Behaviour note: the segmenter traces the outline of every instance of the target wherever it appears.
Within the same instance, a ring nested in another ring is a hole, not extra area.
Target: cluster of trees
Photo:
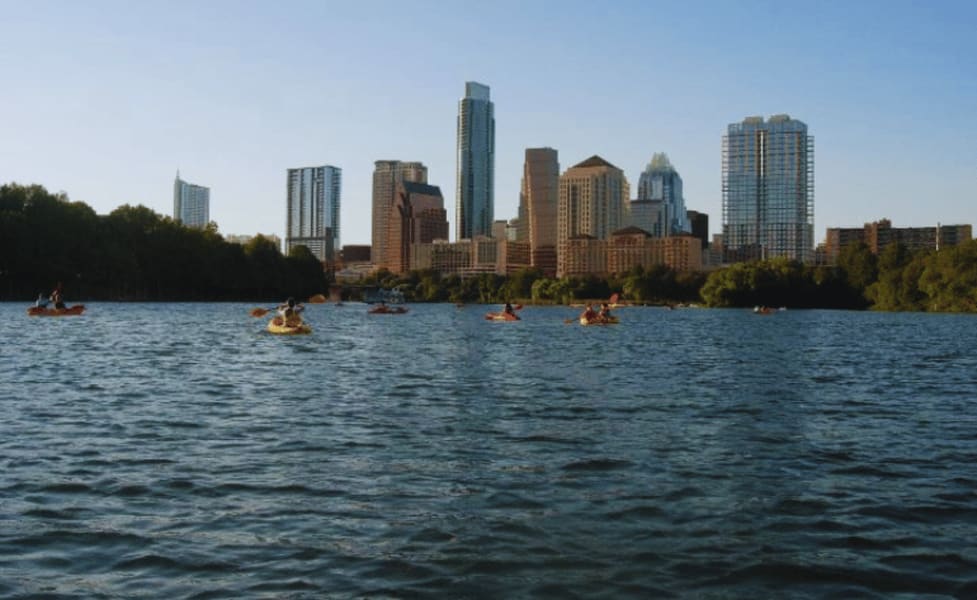
[[[736,264],[712,273],[701,288],[701,296],[708,306],[786,306],[804,308],[842,308],[893,311],[977,312],[977,240],[971,240],[959,245],[941,249],[911,251],[901,244],[889,245],[877,256],[863,243],[853,244],[842,249],[836,265],[813,267],[782,259]]]
[[[67,301],[84,299],[157,301],[162,300],[238,300],[279,299],[292,295],[299,297],[325,292],[328,283],[320,262],[304,247],[297,248],[285,257],[275,242],[258,235],[244,246],[224,241],[213,223],[205,229],[188,228],[143,206],[123,206],[106,215],[97,215],[92,208],[81,202],[72,202],[63,194],[53,194],[41,187],[10,184],[0,187],[0,297],[6,300],[25,300],[50,291],[57,282],[63,282]]]
[[[0,299],[26,301],[51,290],[57,281],[64,283],[67,300],[260,300],[325,293],[329,282],[320,262],[304,247],[295,248],[285,257],[274,242],[259,235],[244,245],[225,242],[213,224],[203,229],[188,228],[145,207],[125,205],[102,217],[82,202],[71,202],[64,194],[50,194],[42,186],[0,185]],[[887,246],[877,257],[864,243],[844,247],[835,266],[808,266],[784,259],[735,264],[709,273],[678,273],[662,265],[610,277],[548,278],[530,268],[506,277],[489,273],[466,278],[427,270],[396,276],[385,270],[373,275],[364,283],[401,290],[409,301],[502,303],[506,301],[561,304],[608,298],[615,291],[629,302],[640,304],[668,304],[700,302],[717,307],[784,306],[795,308],[836,308],[905,311],[977,312],[977,240],[953,247],[913,252],[898,244]]]
[[[507,277],[488,273],[465,278],[455,275],[442,276],[439,272],[428,270],[411,272],[401,277],[382,270],[366,279],[364,284],[400,289],[408,301],[447,302],[503,303],[507,301],[540,304],[567,304],[587,300],[606,299],[615,292],[622,294],[629,302],[641,304],[670,304],[699,301],[699,291],[706,277],[704,273],[678,273],[663,265],[646,270],[639,267],[626,274],[607,278],[591,277],[547,278],[536,269],[523,269]]]

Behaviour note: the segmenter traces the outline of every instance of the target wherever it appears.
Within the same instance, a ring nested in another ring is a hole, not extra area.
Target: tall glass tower
[[[691,232],[691,228],[687,218],[683,194],[682,179],[670,162],[666,154],[656,152],[640,177],[638,188],[638,201],[653,201],[661,204],[665,212],[664,229],[659,237],[682,234]]]
[[[327,166],[287,169],[287,203],[285,248],[287,253],[295,246],[304,245],[321,261],[333,261],[340,247],[340,219],[341,168]]]
[[[209,222],[209,188],[181,181],[178,170],[174,185],[174,219],[189,227],[205,228]]]
[[[478,235],[491,236],[494,213],[494,169],[495,135],[494,106],[490,99],[489,87],[475,82],[466,82],[466,96],[460,100],[457,124],[457,177],[456,200],[456,239],[469,239]]]
[[[813,221],[814,217],[814,137],[807,135],[807,125],[786,115],[775,115],[765,121],[762,117],[748,117],[743,122],[730,124],[722,142],[722,211],[725,258],[729,262],[783,257],[811,264],[814,259]]]

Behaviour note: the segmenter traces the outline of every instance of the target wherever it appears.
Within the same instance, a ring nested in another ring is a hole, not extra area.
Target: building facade
[[[210,222],[209,210],[210,188],[188,183],[180,179],[179,172],[177,172],[174,187],[174,210],[173,219],[189,227],[205,228]]]
[[[865,243],[871,252],[879,254],[887,247],[894,244],[901,244],[911,251],[924,250],[938,250],[944,247],[954,246],[972,239],[972,225],[939,225],[932,227],[893,228],[890,219],[882,219],[872,223],[867,223],[861,228],[830,228],[826,229],[825,248],[825,263],[835,264],[842,248],[855,243]]]
[[[494,173],[495,139],[494,105],[490,100],[489,87],[475,82],[467,82],[465,97],[460,100],[457,122],[457,177],[456,200],[456,240],[469,239],[479,235],[490,236],[494,215]]]
[[[623,171],[596,155],[566,170],[559,178],[559,196],[557,216],[557,276],[562,277],[567,273],[568,266],[565,262],[570,241],[585,235],[598,240],[605,239],[614,231],[626,226],[629,216],[629,185]]]
[[[558,152],[554,148],[526,148],[523,175],[520,192],[520,230],[523,234],[516,237],[518,241],[525,241],[530,244],[530,265],[549,277],[555,276],[557,265],[557,230],[559,199],[559,171]]]
[[[663,265],[680,272],[696,271],[703,268],[703,255],[700,241],[689,234],[662,238],[653,237],[643,230],[632,226],[613,232],[606,240],[587,235],[578,235],[567,242],[563,276],[603,276],[626,273],[636,267],[648,268],[654,266]]]
[[[639,178],[638,193],[637,199],[641,201],[645,200],[654,201],[660,204],[664,213],[663,218],[665,226],[663,232],[658,237],[690,233],[691,229],[687,220],[683,190],[682,179],[670,162],[666,154],[662,153],[656,153]]]
[[[814,256],[813,224],[814,218],[814,137],[808,135],[807,125],[786,115],[775,115],[765,121],[762,117],[748,117],[743,122],[731,124],[722,140],[722,212],[724,241],[728,261],[752,260],[776,257],[784,257],[812,264]]]
[[[417,268],[413,253],[418,244],[431,243],[435,240],[447,240],[449,227],[441,190],[436,186],[408,181],[401,181],[398,185],[398,196],[390,218],[390,235],[388,241],[388,257],[386,261],[391,272],[401,274]]]
[[[691,229],[691,234],[695,237],[701,240],[701,245],[704,250],[709,247],[709,222],[707,214],[691,210],[687,210],[687,219]]]
[[[404,162],[396,160],[380,160],[375,162],[372,193],[372,230],[371,243],[374,268],[392,268],[387,262],[390,255],[388,248],[388,240],[391,234],[390,219],[394,212],[398,191],[398,184],[405,181],[426,184],[428,175],[427,168],[420,162]]]
[[[287,196],[285,254],[298,245],[305,245],[320,261],[334,263],[340,247],[340,236],[341,168],[327,165],[325,166],[287,169]]]

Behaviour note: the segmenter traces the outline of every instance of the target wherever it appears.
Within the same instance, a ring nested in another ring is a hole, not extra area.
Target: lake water
[[[287,338],[269,335],[243,304],[96,304],[83,317],[28,319],[21,304],[0,304],[0,597],[101,598],[297,598],[346,597],[551,598],[977,598],[977,316],[796,311],[760,316],[745,310],[620,308],[621,325],[586,328],[563,322],[575,309],[526,307],[521,322],[485,322],[486,306],[413,305],[407,315],[367,315],[365,304],[308,306],[313,335]]]

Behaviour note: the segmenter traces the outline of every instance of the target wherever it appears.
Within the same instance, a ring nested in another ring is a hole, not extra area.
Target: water
[[[365,305],[310,306],[311,336],[274,337],[240,304],[96,304],[81,318],[27,319],[22,305],[0,305],[0,597],[101,598],[317,598],[321,597],[614,598],[941,598],[977,596],[977,371],[976,316],[799,311],[760,316],[741,310],[621,308],[622,326],[584,328],[563,322],[572,309],[526,307],[521,323],[487,322],[481,317],[491,306],[414,305],[406,316],[367,315]]]

